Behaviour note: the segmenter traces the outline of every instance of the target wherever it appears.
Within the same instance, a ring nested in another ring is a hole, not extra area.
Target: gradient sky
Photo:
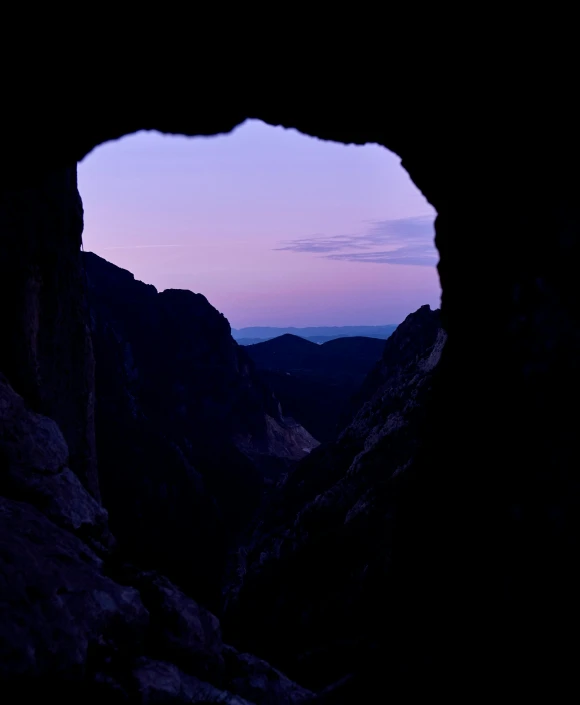
[[[345,146],[304,136],[297,132],[250,120],[228,135],[205,138],[189,138],[142,132],[98,147],[79,166],[79,188],[85,207],[84,248],[134,273],[136,277],[161,289],[182,288],[201,293],[238,328],[247,326],[374,325],[398,322],[424,303],[439,307],[440,288],[436,270],[437,254],[433,244],[434,210],[415,187],[395,155],[376,145]]]

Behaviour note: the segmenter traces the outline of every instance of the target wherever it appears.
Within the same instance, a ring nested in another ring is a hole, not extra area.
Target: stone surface
[[[109,659],[124,649],[138,649],[145,636],[149,616],[134,588],[118,585],[101,574],[102,562],[81,540],[52,523],[36,509],[28,504],[0,498],[0,677],[4,680],[21,676],[33,679],[47,676],[69,680],[83,677],[103,659]]]
[[[24,698],[34,700],[56,689],[61,703],[94,702],[124,703],[129,702],[207,702],[244,703],[243,699],[231,694],[245,688],[254,671],[258,679],[268,665],[257,661],[255,667],[246,667],[244,678],[226,679],[220,621],[159,573],[143,571],[122,563],[107,527],[107,514],[67,466],[69,454],[62,432],[53,420],[29,410],[21,397],[0,376],[0,493],[0,569],[0,679]],[[285,687],[299,690],[285,679]],[[90,548],[98,549],[104,560]]]
[[[67,467],[69,460],[68,447],[58,426],[53,420],[29,410],[20,396],[15,393],[4,377],[0,375],[0,490],[4,495],[20,500],[29,501],[42,510],[45,515],[58,525],[75,532],[87,539],[94,541],[102,548],[112,548],[113,540],[107,526],[107,513],[81,483],[78,477]]]
[[[296,703],[304,703],[314,697],[313,693],[291,681],[283,674],[275,669],[267,663],[250,654],[240,653],[230,646],[226,646],[223,651],[225,662],[225,681],[232,690],[258,705],[292,705]]]
[[[99,497],[94,430],[94,361],[85,305],[84,276],[80,253],[83,225],[83,208],[77,189],[75,167],[48,173],[25,189],[0,189],[0,314],[4,331],[0,353],[0,369],[17,393],[21,395],[30,408],[53,419],[61,430],[69,449],[68,465],[95,498]]]
[[[109,511],[111,527],[122,549],[145,568],[160,570],[183,587],[193,590],[197,598],[216,609],[226,550],[248,523],[263,497],[266,476],[276,477],[317,444],[301,426],[283,417],[277,400],[259,379],[247,354],[231,337],[229,322],[201,295],[186,291],[168,290],[158,294],[155,288],[135,280],[133,275],[88,252],[83,256],[87,271],[92,334],[97,365],[97,399],[96,416],[100,479],[105,507]]]
[[[253,705],[240,697],[214,687],[208,683],[199,680],[180,671],[175,665],[160,661],[145,659],[132,671],[139,703],[146,705],[167,705],[174,703],[209,705],[211,703],[223,703],[223,705]]]
[[[81,540],[53,523],[34,507],[26,503],[0,498],[0,679],[6,687],[18,689],[22,696],[38,698],[44,693],[58,691],[60,700],[67,705],[77,702],[147,703],[184,702],[204,703],[219,702],[243,705],[248,694],[256,695],[256,705],[299,702],[307,692],[261,661],[222,645],[219,620],[187,596],[163,576],[129,569],[116,582],[107,576],[106,564]]]
[[[263,513],[249,545],[238,553],[237,577],[227,594],[226,628],[232,630],[243,648],[266,657],[297,681],[315,689],[325,687],[369,659],[369,654],[386,631],[391,610],[387,607],[392,593],[391,578],[392,535],[398,483],[413,463],[418,452],[427,401],[446,338],[441,326],[439,313],[425,306],[409,316],[386,342],[383,358],[369,375],[358,398],[359,409],[336,442],[317,449],[281,482]]]
[[[190,673],[213,680],[220,678],[223,671],[222,640],[219,620],[212,614],[186,595],[162,575],[150,572],[138,572],[132,582],[139,590],[141,597],[151,616],[148,640],[150,653],[172,662]]]
[[[580,145],[573,87],[576,77],[574,25],[549,12],[531,17],[524,32],[513,23],[482,16],[459,36],[446,12],[431,13],[423,25],[394,18],[385,42],[385,25],[354,13],[338,20],[332,31],[320,31],[316,21],[299,27],[286,20],[273,41],[252,16],[224,41],[219,21],[197,42],[182,41],[173,16],[167,17],[167,31],[160,31],[163,15],[154,15],[139,32],[124,32],[118,43],[117,27],[97,33],[99,45],[112,44],[95,71],[93,50],[75,52],[75,70],[84,80],[67,80],[66,68],[75,36],[86,50],[88,33],[65,22],[34,40],[41,59],[31,73],[26,62],[13,62],[5,80],[0,188],[3,194],[30,187],[56,168],[66,168],[104,142],[144,128],[189,135],[213,135],[230,131],[250,116],[326,140],[357,144],[376,143],[396,152],[416,185],[437,210],[436,233],[442,289],[442,320],[449,338],[436,373],[421,454],[411,471],[399,475],[406,486],[399,496],[393,562],[398,584],[389,642],[398,645],[398,654],[387,653],[350,691],[350,702],[371,702],[375,692],[396,691],[396,676],[406,697],[414,684],[422,684],[430,693],[464,687],[463,698],[487,682],[495,691],[537,694],[540,681],[550,684],[552,700],[557,686],[577,688],[577,660],[569,647],[580,627],[578,573],[574,560],[580,544],[580,496],[577,479],[580,311],[576,271],[580,246],[578,209]],[[35,322],[33,306],[23,315],[26,288],[7,284],[22,260],[39,263],[21,237],[2,263],[11,303],[3,296],[3,340]],[[344,52],[344,36],[351,36],[358,16],[367,30]],[[65,347],[70,331],[66,325],[54,334]],[[74,389],[62,389],[61,402],[70,404]],[[51,242],[57,236],[44,227],[41,238]],[[152,57],[149,36],[156,37],[158,50]],[[208,61],[219,44],[219,61]],[[16,301],[14,319],[4,316]]]
[[[105,355],[102,328],[107,328],[120,345],[118,351],[126,376],[125,383],[138,406],[166,432],[171,429],[174,436],[187,436],[192,443],[208,445],[214,453],[218,444],[228,442],[236,446],[236,437],[246,438],[243,450],[254,455],[277,456],[294,460],[302,458],[316,443],[295,423],[286,426],[278,401],[260,380],[245,349],[233,340],[228,320],[212,306],[203,295],[183,290],[168,290],[158,293],[155,288],[136,281],[132,274],[90,253],[86,253],[83,260],[88,274],[90,304],[94,322],[93,333],[100,351],[98,359]],[[285,436],[285,444],[270,445],[267,424],[277,427],[277,434]],[[110,369],[113,349],[109,349],[106,361],[100,361]]]
[[[4,375],[0,375],[0,440],[3,464],[25,469],[31,469],[44,474],[59,473],[68,462],[69,456],[68,447],[58,426],[53,420],[27,409],[23,399],[12,389]]]

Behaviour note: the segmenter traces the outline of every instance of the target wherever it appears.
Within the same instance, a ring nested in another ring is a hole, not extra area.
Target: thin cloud
[[[407,218],[372,222],[367,232],[363,234],[331,236],[317,235],[285,242],[277,250],[320,254],[325,258],[333,260],[427,266],[434,266],[437,262],[437,255],[434,245],[434,237],[433,216],[415,216]]]
[[[191,246],[185,245],[132,245],[128,246],[116,246],[112,247],[102,248],[104,250],[116,250],[139,249],[153,249],[176,248],[185,248]]]
[[[437,263],[437,257],[435,253],[427,253],[422,248],[403,247],[393,251],[385,251],[358,253],[343,253],[327,255],[327,259],[347,261],[366,262],[393,264],[428,266],[435,266]]]

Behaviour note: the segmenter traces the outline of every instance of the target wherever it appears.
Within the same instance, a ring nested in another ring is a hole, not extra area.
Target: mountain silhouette
[[[385,346],[385,340],[362,337],[347,337],[334,339],[320,345],[291,334],[285,334],[276,338],[244,348],[253,361],[262,379],[273,391],[287,414],[301,424],[320,442],[334,440],[341,426],[349,420],[346,416],[352,396],[357,393],[367,374],[381,357]]]
[[[266,341],[287,334],[295,335],[317,343],[322,343],[342,337],[366,337],[382,339],[387,339],[397,327],[396,323],[376,326],[340,326],[296,327],[274,327],[260,326],[232,329],[232,337],[243,345],[248,345]]]

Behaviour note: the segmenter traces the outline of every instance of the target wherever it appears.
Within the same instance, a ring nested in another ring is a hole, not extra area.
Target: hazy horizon
[[[232,327],[232,329],[239,331],[243,330],[254,329],[293,329],[302,330],[317,329],[324,328],[322,329],[347,328],[378,328],[398,325],[403,321],[394,321],[392,322],[373,325],[359,324],[335,325],[333,326],[320,325],[298,326],[289,325],[285,326],[268,325],[252,326],[244,326],[240,328]]]
[[[397,324],[424,303],[439,308],[440,291],[433,238],[434,211],[411,181],[396,156],[378,145],[354,146],[325,142],[257,121],[248,121],[228,135],[205,138],[189,138],[141,132],[100,146],[79,165],[79,188],[85,209],[84,248],[133,273],[135,277],[162,290],[170,288],[187,289],[202,294],[229,319],[232,328],[368,326]]]

